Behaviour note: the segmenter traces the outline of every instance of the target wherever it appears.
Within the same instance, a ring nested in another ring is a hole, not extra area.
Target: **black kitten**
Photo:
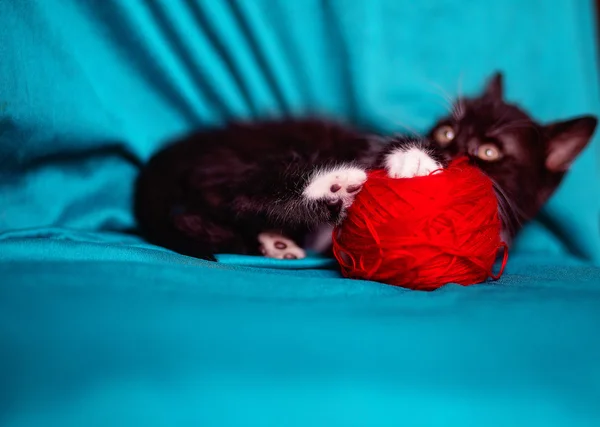
[[[402,138],[390,139],[372,138],[342,125],[318,120],[282,120],[245,124],[232,124],[223,128],[199,132],[173,144],[155,155],[141,172],[136,189],[135,212],[144,235],[152,242],[184,254],[212,260],[215,253],[263,254],[275,258],[303,258],[305,254],[302,248],[310,239],[317,250],[327,249],[328,238],[323,245],[311,233],[319,230],[320,226],[338,223],[366,179],[366,170],[372,167],[385,167],[392,177],[409,177],[427,174],[440,167],[441,158],[430,152],[422,141]]]
[[[428,137],[442,148],[449,158],[465,154],[495,182],[504,224],[504,239],[510,240],[524,223],[535,215],[559,185],[572,163],[589,142],[597,125],[597,119],[589,115],[544,125],[536,122],[520,108],[503,100],[502,74],[497,73],[489,82],[482,96],[470,99],[458,99],[454,106],[452,115],[441,120],[430,131]]]

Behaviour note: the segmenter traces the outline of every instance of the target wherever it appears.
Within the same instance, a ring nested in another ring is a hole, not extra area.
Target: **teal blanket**
[[[0,426],[41,426],[306,425],[381,426],[600,426],[600,213],[599,138],[594,140],[539,218],[523,230],[501,281],[465,288],[451,284],[430,294],[339,278],[330,259],[314,256],[302,261],[282,261],[222,254],[218,264],[185,257],[145,243],[127,232],[135,226],[130,208],[133,180],[141,163],[171,138],[197,127],[220,123],[231,117],[251,118],[320,112],[388,132],[411,128],[422,131],[444,112],[444,94],[474,93],[496,68],[505,71],[508,95],[544,121],[585,113],[600,113],[592,2],[567,0],[474,2],[466,0],[301,0],[124,0],[0,0]]]

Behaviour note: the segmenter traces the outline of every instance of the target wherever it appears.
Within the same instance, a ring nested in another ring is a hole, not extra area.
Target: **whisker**
[[[411,135],[418,139],[423,139],[423,138],[422,134],[417,131],[416,129],[409,126],[404,123],[397,120],[393,120],[392,123],[396,126],[398,126],[409,132]]]
[[[522,225],[524,220],[528,218],[528,215],[522,210],[513,202],[511,197],[507,194],[495,180],[491,180],[494,182],[494,186],[497,192],[500,192],[510,208],[512,212],[514,212],[515,219],[519,223],[517,224]]]
[[[430,82],[430,83],[436,91],[437,94],[439,95],[449,103],[452,104],[454,100],[454,97],[446,90],[440,85],[436,83],[432,82]]]
[[[440,95],[444,99],[447,104],[447,110],[455,120],[459,120],[463,117],[464,113],[464,100],[460,93],[462,90],[462,73],[459,79],[459,86],[458,91],[459,95],[455,98],[439,84],[432,82],[429,83],[436,89],[436,94]]]
[[[526,120],[509,121],[504,123],[502,123],[506,114],[506,111],[503,116],[499,119],[498,118],[496,126],[498,126],[501,128],[514,125],[526,125],[530,126],[532,125],[530,121]]]
[[[435,102],[445,109],[450,115],[454,116],[454,105],[447,102],[445,101],[439,100]]]
[[[508,113],[508,109],[505,109],[500,117],[490,126],[491,132],[492,133],[496,133],[497,131],[496,129],[501,126]]]
[[[427,84],[434,90],[430,93],[440,96],[444,102],[444,107],[453,117],[457,119],[462,117],[462,105],[457,104],[457,103],[453,95],[452,95],[440,85],[437,83],[426,79]]]
[[[454,116],[455,120],[459,121],[463,118],[465,114],[465,110],[464,99],[463,97],[458,97],[455,103],[455,112]]]
[[[457,121],[464,117],[465,111],[464,105],[463,88],[463,79],[464,73],[460,72],[458,81],[457,86],[457,97],[455,103],[454,103],[456,107],[457,113],[454,117]]]
[[[527,216],[523,214],[520,210],[505,194],[500,187],[494,185],[494,190],[498,198],[498,212],[502,223],[511,236],[514,236],[517,232],[519,228],[523,226],[523,222]]]
[[[541,136],[541,133],[539,129],[535,124],[531,122],[526,120],[521,120],[523,121],[511,122],[507,123],[499,127],[494,128],[491,132],[491,134],[498,134],[500,133],[518,129],[530,129],[536,132],[537,136]]]
[[[511,236],[514,236],[518,230],[516,229],[522,227],[524,220],[527,219],[527,215],[513,202],[511,198],[494,179],[490,177],[493,184],[493,188],[497,197],[499,214],[501,222]]]

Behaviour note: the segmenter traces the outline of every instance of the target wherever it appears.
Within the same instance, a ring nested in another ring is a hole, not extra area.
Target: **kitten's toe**
[[[330,208],[334,208],[338,213],[351,205],[356,195],[361,189],[367,178],[366,172],[358,167],[348,166],[341,166],[336,168],[319,171],[313,175],[303,193],[304,197],[309,200],[324,200]]]
[[[278,259],[301,259],[306,257],[305,251],[301,248],[292,240],[276,232],[265,232],[259,234],[258,238],[260,251],[266,257]]]
[[[390,177],[395,178],[409,178],[417,176],[426,176],[441,168],[441,165],[437,162],[425,151],[415,147],[409,148],[398,148],[386,156],[385,163],[385,167]]]

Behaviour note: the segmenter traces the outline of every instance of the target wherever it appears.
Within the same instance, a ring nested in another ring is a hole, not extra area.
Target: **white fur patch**
[[[385,157],[385,167],[390,177],[395,178],[409,178],[417,176],[424,176],[428,175],[432,172],[441,167],[441,165],[431,158],[427,152],[417,147],[409,147],[405,148],[397,148]]]
[[[310,200],[327,200],[333,202],[341,200],[343,208],[348,208],[352,202],[367,178],[366,172],[360,168],[348,165],[318,171],[314,173],[303,193],[304,197]]]
[[[258,239],[259,240],[261,253],[266,257],[280,259],[301,259],[306,257],[305,251],[301,248],[292,240],[276,232],[265,232],[259,234]]]

